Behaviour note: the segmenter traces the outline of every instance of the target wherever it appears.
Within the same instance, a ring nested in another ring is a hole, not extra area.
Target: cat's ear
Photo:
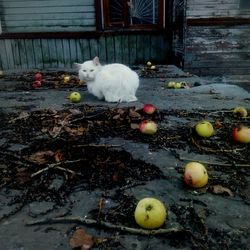
[[[74,63],[74,67],[78,69],[79,70],[81,68],[82,64],[76,63]]]
[[[96,66],[100,65],[100,62],[99,57],[96,56],[93,60],[94,65],[96,65]]]

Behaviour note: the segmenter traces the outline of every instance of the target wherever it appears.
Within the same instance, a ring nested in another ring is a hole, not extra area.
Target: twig
[[[205,161],[194,159],[187,158],[179,156],[180,161],[181,160],[190,161],[194,161],[205,164],[210,165],[219,166],[226,167],[230,167],[232,166],[245,168],[250,167],[250,164],[239,164],[231,163],[233,164],[225,163],[213,162]]]
[[[216,153],[217,152],[223,152],[221,153],[225,152],[225,153],[227,152],[240,151],[245,149],[243,148],[227,149],[214,149],[202,146],[197,143],[193,137],[192,138],[191,137],[192,141],[196,147],[200,150],[204,150],[204,151]]]
[[[56,163],[50,164],[46,167],[32,174],[31,177],[32,178],[43,173],[44,172],[48,171],[49,169],[56,168],[64,171],[71,172],[71,170],[63,168],[58,167],[63,164],[67,164],[79,162],[82,160],[78,159],[80,160],[68,161],[64,161]],[[73,171],[72,173],[77,174],[77,173]]]
[[[126,144],[115,145],[107,144],[81,144],[79,145],[72,145],[72,147],[108,147],[106,148],[111,147],[121,147]]]
[[[69,216],[71,217],[51,218],[47,218],[39,220],[31,221],[26,223],[27,226],[39,225],[40,224],[61,223],[65,222],[66,223],[79,223],[87,225],[91,225],[102,226],[111,229],[115,229],[121,231],[130,233],[134,234],[147,235],[158,235],[175,233],[187,231],[183,228],[179,227],[173,227],[165,229],[148,230],[142,229],[133,228],[120,225],[115,225],[108,222],[93,220],[95,219],[87,219],[82,217],[76,216],[78,217],[73,217]]]
[[[75,175],[77,175],[84,176],[80,173],[78,173],[72,170],[64,168],[57,166],[54,168],[68,173]]]

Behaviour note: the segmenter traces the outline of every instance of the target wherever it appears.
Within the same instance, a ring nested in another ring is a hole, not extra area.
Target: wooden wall
[[[54,31],[52,32],[67,31],[84,31],[95,30],[95,13],[94,0],[0,0],[0,18],[3,32],[47,32]]]
[[[250,64],[250,4],[243,5],[243,0],[206,0],[202,1],[198,0],[187,0],[187,9],[186,16],[187,20],[185,48],[185,70],[202,75],[229,75],[236,74],[240,75],[245,74],[245,75],[249,74]],[[249,9],[245,7],[249,5]]]
[[[97,38],[67,39],[0,39],[0,69],[7,70],[19,70],[42,69],[69,69],[73,67],[74,62],[82,62],[91,59],[98,54],[102,63],[107,63],[117,62],[129,65],[134,65],[144,63],[149,60],[155,63],[165,63],[169,58],[170,45],[165,34],[151,34],[146,35],[142,34],[132,35],[103,35]]]

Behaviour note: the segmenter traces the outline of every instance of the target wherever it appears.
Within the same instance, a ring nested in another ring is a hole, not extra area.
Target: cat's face
[[[80,80],[88,81],[92,81],[95,80],[96,75],[100,69],[99,66],[94,64],[93,61],[87,61],[80,65],[79,70],[79,76]]]

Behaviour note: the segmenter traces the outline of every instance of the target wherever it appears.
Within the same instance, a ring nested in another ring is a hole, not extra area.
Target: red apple
[[[32,85],[33,88],[37,88],[41,87],[41,81],[36,80]]]
[[[154,122],[149,120],[146,120],[142,121],[139,125],[139,129],[141,133],[151,135],[155,134],[157,131],[157,124]]]
[[[150,115],[154,113],[156,111],[156,107],[154,105],[150,104],[145,104],[143,108],[143,110],[146,114],[150,114]]]
[[[42,79],[42,74],[39,72],[38,71],[35,75],[35,81],[41,81]]]
[[[234,141],[247,144],[248,143],[250,143],[250,128],[243,126],[242,126],[238,128],[233,128],[233,137]]]
[[[208,175],[205,167],[201,163],[195,162],[189,162],[185,167],[184,176],[184,180],[186,184],[192,187],[196,188],[200,188],[206,185],[208,181]]]

